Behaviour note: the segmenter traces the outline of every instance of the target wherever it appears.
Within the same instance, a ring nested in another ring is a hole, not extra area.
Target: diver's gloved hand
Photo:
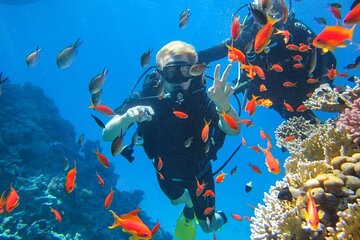
[[[215,68],[214,75],[214,79],[213,86],[212,86],[208,89],[208,93],[210,98],[214,102],[217,107],[219,112],[223,112],[228,110],[230,106],[230,104],[229,100],[233,93],[234,93],[234,89],[232,88],[232,84],[227,82],[227,79],[232,67],[231,63],[228,65],[223,74],[221,78],[220,77],[220,64],[217,64]]]
[[[126,115],[127,120],[131,121],[132,123],[135,122],[151,121],[152,119],[152,115],[154,115],[154,111],[152,107],[150,106],[144,106],[140,105],[142,106],[136,106],[131,108],[127,110]]]

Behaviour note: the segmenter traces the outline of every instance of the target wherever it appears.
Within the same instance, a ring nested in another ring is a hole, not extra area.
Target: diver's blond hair
[[[166,62],[170,56],[172,57],[181,56],[181,55],[185,56],[190,60],[189,64],[193,64],[197,63],[198,59],[197,53],[195,50],[194,46],[191,45],[182,41],[172,41],[167,44],[161,48],[158,52],[156,56],[156,65],[161,69],[168,63]]]

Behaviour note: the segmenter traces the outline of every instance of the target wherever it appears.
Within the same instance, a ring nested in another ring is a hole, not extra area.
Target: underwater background
[[[101,130],[90,116],[94,112],[89,108],[90,100],[88,85],[91,78],[100,73],[105,66],[109,69],[101,102],[115,109],[127,97],[132,86],[144,70],[140,64],[140,56],[149,48],[153,49],[150,64],[155,65],[155,53],[165,44],[173,40],[181,40],[192,44],[199,51],[217,44],[230,36],[232,13],[248,1],[178,1],[166,0],[130,1],[98,0],[56,1],[50,0],[24,1],[0,1],[0,72],[11,80],[4,85],[0,101],[1,138],[14,138],[9,142],[14,145],[0,147],[0,192],[7,190],[11,182],[19,191],[20,203],[13,213],[0,215],[0,239],[111,239],[127,239],[120,229],[112,230],[106,229],[113,221],[111,214],[103,208],[103,201],[112,186],[117,189],[111,209],[123,213],[139,207],[143,210],[143,217],[151,228],[160,220],[162,231],[153,239],[171,239],[177,218],[183,206],[173,206],[161,191],[156,180],[156,173],[141,147],[136,148],[134,162],[130,163],[121,156],[111,157],[110,144],[101,140]],[[240,222],[230,217],[231,213],[252,217],[255,212],[247,203],[255,206],[263,201],[264,194],[275,181],[283,178],[284,170],[278,175],[269,174],[265,165],[263,155],[243,146],[224,170],[228,175],[224,183],[216,185],[216,209],[223,210],[228,216],[229,221],[217,235],[217,239],[250,239],[250,223],[244,220]],[[274,138],[274,132],[283,120],[278,113],[270,109],[258,108],[253,118],[255,125],[249,129],[242,126],[242,134],[235,137],[227,137],[224,146],[218,153],[218,160],[213,163],[213,169],[217,169],[237,146],[241,142],[241,135],[245,137],[249,145],[257,145],[260,140],[259,131],[260,127]],[[304,1],[292,1],[292,7],[297,17],[317,33],[324,29],[312,19],[320,16],[335,24],[334,20],[327,8],[328,1]],[[65,47],[75,42],[79,37],[83,42],[72,66],[66,69],[57,68],[55,59],[57,54]],[[69,195],[61,190],[65,176],[64,157],[68,158],[71,167],[74,158],[77,163],[79,181],[73,195]],[[339,48],[334,52],[339,70],[353,61],[359,54],[354,45],[343,49]],[[26,66],[24,58],[37,47],[42,49],[38,66],[31,68]],[[104,170],[93,153],[98,145],[111,162],[110,171]],[[179,15],[186,7],[191,9],[190,21],[184,29],[179,28]],[[63,212],[63,222],[57,223],[49,209],[50,205],[59,207]],[[272,152],[282,165],[289,154],[276,147]],[[96,170],[103,175],[106,182],[105,189],[98,187],[95,174]],[[250,169],[248,162],[256,164],[263,172],[259,175]],[[336,78],[335,85],[355,85],[342,78]],[[22,163],[13,158],[13,152],[22,149]],[[202,233],[199,227],[197,239],[211,239],[212,235]],[[82,133],[86,134],[84,146],[79,146],[76,141]],[[249,193],[245,193],[245,183],[253,181],[253,190]],[[344,12],[348,11],[352,1],[341,1]],[[48,187],[41,197],[24,196],[22,192],[35,195]],[[355,29],[354,42],[360,43],[359,29]],[[323,120],[336,114],[316,113]],[[230,170],[237,164],[237,174],[230,177]],[[223,70],[228,63],[226,58],[219,61]],[[245,8],[239,13],[241,22],[247,13]],[[216,62],[205,72],[211,76]],[[230,79],[236,79],[237,71],[233,68]],[[97,114],[105,123],[111,118]],[[131,134],[125,136],[125,143],[130,142]],[[34,219],[41,219],[37,224],[29,226]],[[249,118],[248,114],[242,111],[241,118]],[[354,70],[350,75],[359,75],[359,70]],[[77,219],[74,223],[66,218]]]

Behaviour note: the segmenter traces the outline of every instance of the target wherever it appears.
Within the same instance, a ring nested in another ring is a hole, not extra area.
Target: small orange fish
[[[337,75],[339,77],[346,78],[350,75],[348,73],[342,72]]]
[[[224,181],[225,177],[227,174],[222,171],[217,177],[216,175],[215,182],[218,183],[222,183]]]
[[[310,84],[318,83],[319,81],[318,77],[317,79],[311,78],[310,78],[305,81]]]
[[[269,172],[276,174],[280,173],[280,169],[279,162],[277,159],[276,160],[268,148],[266,149],[262,148],[258,145],[260,149],[261,149],[265,156],[265,163],[268,168]]]
[[[246,62],[246,56],[240,49],[234,48],[236,47],[226,45],[226,46],[228,49],[228,58],[230,62],[240,62],[241,64],[245,64]]]
[[[247,216],[244,216],[244,219],[248,221],[250,224],[252,222],[251,218]]]
[[[50,205],[50,210],[54,215],[56,220],[60,222],[62,221],[62,218],[59,212],[55,209],[53,209]]]
[[[271,70],[273,70],[277,72],[283,72],[283,69],[281,65],[277,64],[273,64],[270,69]]]
[[[6,199],[6,203],[5,208],[6,212],[10,213],[12,211],[19,205],[19,199],[20,199],[18,194],[16,190],[12,187],[12,183],[10,186],[11,190]]]
[[[255,112],[256,108],[257,103],[256,105],[256,99],[260,96],[256,96],[252,95],[252,99],[247,101],[245,108],[245,111],[248,112],[251,117]]]
[[[304,112],[309,109],[303,104],[302,104],[298,106],[296,110],[298,112]]]
[[[268,149],[272,149],[273,147],[270,140],[268,139],[267,143],[267,147]]]
[[[208,207],[203,211],[205,212],[203,212],[205,216],[210,214],[214,211],[214,207]]]
[[[247,147],[257,152],[258,153],[260,153],[261,152],[259,147],[257,146],[251,146]]]
[[[304,58],[300,55],[298,54],[292,57],[293,59],[293,61],[300,61]]]
[[[233,15],[233,20],[231,28],[232,41],[236,41],[238,38],[240,34],[241,28],[241,24],[239,22],[240,17],[234,17]]]
[[[300,69],[304,68],[303,64],[301,63],[297,63],[293,64],[293,67],[296,69]]]
[[[95,151],[96,156],[101,164],[106,168],[109,168],[110,164],[108,159],[105,155],[101,153],[97,150],[98,151]]]
[[[287,81],[282,84],[284,87],[297,87],[296,83],[298,82],[296,82]]]
[[[104,181],[100,175],[99,175],[97,171],[96,170],[96,174],[98,181],[99,185],[104,186]]]
[[[111,190],[106,197],[104,202],[104,206],[107,210],[111,205],[113,200],[114,191],[111,187]]]
[[[298,51],[303,52],[307,52],[311,50],[310,44],[308,45],[301,43],[300,42]]]
[[[158,171],[157,172],[159,176],[160,180],[164,180],[165,179],[163,175],[163,174]]]
[[[288,43],[290,39],[290,35],[291,35],[289,31],[285,30],[282,30],[276,29],[276,31],[275,35],[280,34],[284,36],[284,44],[288,44]]]
[[[247,127],[251,127],[255,124],[254,123],[252,120],[246,119],[241,119],[240,118],[239,123],[243,124]]]
[[[163,162],[161,158],[158,156],[157,169],[157,171],[160,171],[161,170],[163,166]]]
[[[260,127],[260,135],[261,139],[265,140],[263,139],[267,138],[267,135]]]
[[[221,112],[223,113],[220,113],[220,117],[221,115],[222,117],[228,126],[232,129],[236,131],[238,130],[238,125],[234,118],[230,115],[225,112]]]
[[[246,144],[246,140],[242,135],[242,145],[245,146]]]
[[[233,218],[238,221],[242,221],[242,217],[238,214],[233,213],[232,215],[231,213],[232,218]]]
[[[341,6],[335,3],[329,5],[329,9],[332,14],[337,20],[341,20],[341,14],[340,10]]]
[[[261,174],[261,172],[260,168],[253,164],[252,165],[249,161],[249,165],[253,171],[259,174]]]
[[[209,132],[209,126],[211,123],[211,118],[209,122],[205,121],[207,120],[205,119],[204,118],[205,124],[202,130],[201,137],[204,143],[205,142],[208,140]]]
[[[267,107],[271,107],[273,103],[272,102],[270,99],[260,99],[256,101],[256,104],[259,106]]]
[[[307,98],[312,97],[313,93],[314,92],[310,92],[306,94],[306,97],[309,97]]]
[[[215,197],[215,193],[210,189],[208,189],[208,191],[207,189],[203,195],[204,199],[206,197]]]
[[[273,32],[274,26],[280,19],[273,19],[267,15],[267,22],[258,32],[255,37],[254,44],[254,50],[256,54],[258,54],[262,52],[266,47],[269,44],[271,36]]]
[[[94,109],[94,110],[104,114],[108,116],[112,116],[115,115],[114,111],[109,107],[105,105],[100,104],[96,105],[93,104],[93,102],[92,101],[90,106],[88,107]]]
[[[338,74],[337,70],[333,67],[333,64],[332,66],[329,70],[328,68],[328,73],[326,75],[330,80],[334,80],[335,78]]]
[[[296,139],[296,136],[292,135],[288,135],[290,136],[286,136],[284,139],[285,143],[286,142],[292,141]]]
[[[344,25],[359,24],[360,22],[360,4],[357,4],[357,5],[353,7],[354,8],[350,10],[344,18],[343,23],[344,21]]]
[[[188,114],[185,113],[181,111],[177,111],[173,110],[173,114],[177,117],[181,119],[187,119],[188,118]]]
[[[76,167],[76,163],[74,159],[74,168],[69,170],[67,174],[65,185],[65,188],[68,193],[71,193],[74,189],[76,186],[76,176],[77,172]]]
[[[259,89],[260,93],[261,92],[267,91],[267,89],[265,85],[264,84],[260,84]]]
[[[253,67],[252,65],[253,69],[258,76],[263,80],[267,79],[266,78],[265,73],[261,67],[257,65],[253,65]]]
[[[294,110],[292,106],[290,104],[286,103],[285,99],[283,103],[287,111],[292,112],[294,112]]]
[[[298,46],[294,44],[287,44],[286,47],[288,50],[297,51],[299,50],[299,46]]]
[[[324,211],[320,210],[321,211],[318,211],[316,206],[317,206],[313,197],[312,196],[311,191],[311,187],[307,192],[307,194],[306,194],[308,202],[307,203],[307,210],[303,209],[301,212],[303,216],[306,220],[308,225],[312,231],[316,232],[318,231],[320,226],[319,221],[324,215]]]
[[[204,190],[206,185],[208,184],[203,181],[203,182],[201,185],[197,178],[195,178],[196,180],[197,187],[196,192],[196,196],[198,197],[202,194]]]

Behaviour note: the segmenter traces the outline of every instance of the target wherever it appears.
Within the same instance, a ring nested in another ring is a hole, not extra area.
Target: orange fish
[[[317,79],[311,78],[310,78],[305,81],[310,84],[318,83],[319,81],[318,77]]]
[[[273,147],[270,140],[268,139],[267,143],[267,147],[268,149],[272,149]]]
[[[53,209],[50,205],[50,210],[54,215],[56,220],[60,222],[62,221],[62,218],[59,212],[55,209]]]
[[[109,168],[110,164],[108,158],[97,150],[98,151],[95,151],[96,156],[101,164],[106,168]]]
[[[235,213],[231,214],[232,218],[233,218],[238,221],[242,221],[242,217],[238,214],[233,214]]]
[[[287,111],[292,112],[294,112],[294,110],[292,106],[290,104],[286,103],[285,99],[283,103]]]
[[[244,216],[244,219],[248,221],[250,224],[252,222],[251,218],[247,216]]]
[[[210,189],[208,189],[208,191],[207,189],[203,195],[204,199],[206,197],[215,197],[215,193]]]
[[[303,64],[301,63],[296,63],[292,66],[296,69],[300,69],[304,68]]]
[[[65,188],[68,193],[71,193],[74,189],[76,186],[76,176],[77,172],[76,167],[76,163],[74,159],[74,168],[69,170],[67,174],[65,185]]]
[[[325,53],[330,50],[330,51],[334,51],[336,47],[346,47],[346,42],[347,40],[352,41],[352,40],[354,29],[356,25],[352,25],[354,26],[350,29],[340,26],[326,26],[324,30],[315,37],[312,43],[315,47],[320,48],[322,48],[324,53]]]
[[[322,210],[318,211],[316,206],[317,206],[314,199],[313,198],[311,192],[311,187],[307,192],[307,194],[306,194],[308,202],[307,203],[307,210],[303,209],[301,212],[304,218],[305,218],[310,229],[316,232],[318,231],[320,226],[319,221],[324,215],[324,213]]]
[[[256,101],[256,105],[257,105],[265,107],[271,107],[273,103],[272,102],[270,99],[260,99]]]
[[[360,4],[357,4],[354,8],[349,11],[345,17],[343,23],[344,21],[344,25],[359,24],[360,22]]]
[[[288,50],[297,51],[299,50],[299,46],[298,46],[294,44],[287,44],[286,47]]]
[[[264,84],[260,84],[259,89],[260,93],[261,92],[267,91],[267,89],[265,85]]]
[[[332,69],[328,69],[328,73],[324,76],[327,76],[330,80],[334,80],[334,79],[338,74],[337,70],[333,67],[333,64],[331,68]]]
[[[233,16],[233,20],[231,28],[232,41],[236,41],[238,38],[240,34],[241,28],[241,24],[239,22],[240,17],[237,17],[237,18]]]
[[[238,130],[238,125],[234,118],[231,115],[227,114],[225,113],[227,112],[224,112],[220,113],[220,116],[222,116],[227,125],[232,129],[236,131]]]
[[[249,148],[257,152],[258,153],[260,153],[261,152],[258,146],[250,146],[247,148]]]
[[[273,64],[270,69],[271,70],[273,70],[277,72],[283,72],[283,69],[281,65],[277,64]]]
[[[98,181],[99,185],[104,186],[104,181],[100,175],[99,175],[97,171],[96,170],[96,174]]]
[[[253,65],[253,69],[258,76],[263,80],[267,79],[266,78],[265,73],[262,69],[262,68],[257,65]]]
[[[161,158],[158,156],[157,170],[160,171],[161,170],[163,166],[163,162]]]
[[[185,113],[181,111],[177,111],[173,110],[173,114],[177,117],[183,119],[187,119],[188,118],[188,114]]]
[[[230,46],[226,45],[226,46],[228,49],[228,58],[230,62],[240,62],[241,64],[245,64],[246,62],[246,55],[240,50],[232,46]]]
[[[246,140],[242,135],[242,145],[245,146],[246,144]]]
[[[260,127],[260,135],[261,139],[265,140],[263,139],[267,138],[267,135]]]
[[[348,73],[342,72],[337,75],[339,77],[346,78],[350,75]]]
[[[205,216],[210,214],[214,211],[214,207],[207,207],[204,211],[203,213]]]
[[[195,178],[196,180],[197,187],[196,191],[196,195],[197,197],[201,195],[204,190],[206,185],[208,184],[203,181],[203,182],[201,185],[197,178]]]
[[[247,101],[245,108],[245,111],[248,112],[251,117],[255,112],[256,108],[257,103],[256,105],[256,99],[260,96],[256,96],[252,95],[252,99]]]
[[[112,116],[115,115],[114,111],[109,107],[105,105],[100,104],[96,105],[93,104],[93,102],[92,101],[90,106],[88,107],[94,109],[94,110],[104,114],[108,116]]]
[[[304,112],[308,109],[307,108],[304,104],[302,104],[298,106],[296,110],[298,112]]]
[[[128,213],[117,216],[115,212],[111,210],[109,211],[113,214],[114,221],[113,225],[108,227],[109,229],[113,229],[118,227],[122,227],[122,231],[126,232],[132,235],[130,239],[151,239],[156,232],[159,228],[159,224],[156,224],[152,230],[150,232],[150,230],[142,221],[138,216],[137,214],[138,214],[140,210],[136,209]]]
[[[215,182],[218,183],[222,183],[224,181],[225,177],[227,174],[222,171],[217,177],[216,175]]]
[[[278,22],[281,19],[273,19],[267,15],[267,22],[258,32],[255,37],[254,46],[254,50],[256,54],[258,54],[262,52],[270,42],[270,39],[273,32],[274,26],[274,24]]]
[[[1,196],[0,201],[0,213],[1,215],[4,211],[4,207],[6,204],[6,199],[5,194],[6,192],[4,191]]]
[[[160,180],[164,180],[164,178],[163,174],[158,171],[157,172],[159,175]]]
[[[6,199],[6,203],[5,208],[6,212],[10,213],[12,211],[19,205],[19,196],[16,190],[10,185],[11,190]]]
[[[276,33],[274,34],[278,35],[276,34],[280,34],[284,36],[284,43],[287,44],[288,44],[288,43],[290,39],[290,35],[291,35],[289,31],[285,30],[282,30],[276,29]]]
[[[201,135],[203,142],[206,142],[208,140],[209,132],[209,126],[211,123],[211,118],[209,122],[206,121],[206,119],[204,119],[205,123],[204,127],[203,127]]]
[[[301,52],[309,52],[307,51],[311,50],[310,43],[309,45],[303,44],[305,43],[300,43],[299,45],[299,49],[297,49]]]
[[[329,9],[330,11],[337,20],[341,20],[341,13],[340,11],[341,5],[337,4],[338,3],[334,3],[329,5]]]
[[[297,138],[293,135],[288,135],[290,136],[286,136],[284,139],[285,142],[287,142],[295,140]]]
[[[277,159],[276,160],[268,148],[266,149],[262,148],[258,145],[259,147],[265,155],[265,163],[268,168],[269,172],[276,174],[280,173],[280,169],[279,162]]]
[[[113,199],[114,191],[111,187],[111,190],[106,197],[104,202],[104,206],[107,210],[109,208],[112,203]]]
[[[284,87],[297,87],[296,84],[298,82],[293,82],[287,81],[282,84]]]
[[[313,94],[313,92],[308,92],[310,93],[307,93],[306,97],[308,97],[308,98],[312,96]]]
[[[298,54],[292,57],[294,61],[300,61],[304,58],[300,55]]]
[[[261,172],[260,168],[253,164],[252,165],[249,161],[249,165],[253,171],[259,174],[261,174]]]
[[[246,119],[241,119],[240,118],[239,123],[243,124],[247,127],[250,127],[254,125],[254,122],[252,120]]]

